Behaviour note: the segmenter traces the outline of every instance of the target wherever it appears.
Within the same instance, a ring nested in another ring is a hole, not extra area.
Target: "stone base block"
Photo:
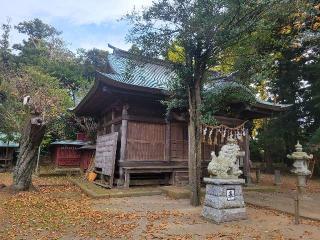
[[[240,208],[245,207],[244,198],[243,200],[243,195],[235,195],[233,201],[227,201],[225,196],[217,196],[206,194],[204,202],[204,205],[210,207],[218,209],[236,208]]]
[[[204,207],[202,212],[202,216],[217,223],[245,219],[247,218],[246,210],[243,196],[242,187],[241,185],[244,183],[244,179],[226,179],[206,178],[203,180],[207,183],[206,190],[206,194],[204,202]]]
[[[242,197],[242,187],[239,183],[239,185],[231,185],[233,184],[227,185],[219,185],[207,184],[206,187],[206,194],[217,196],[225,196],[227,191],[227,190],[231,188],[235,190],[235,195],[237,196],[241,195]]]
[[[246,209],[244,207],[242,208],[219,209],[218,209],[206,206],[203,207],[202,216],[217,223],[221,223],[230,221],[241,220],[247,219]]]

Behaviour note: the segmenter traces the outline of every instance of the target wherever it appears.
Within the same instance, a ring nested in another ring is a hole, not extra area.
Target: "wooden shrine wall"
[[[214,145],[210,145],[206,143],[202,143],[202,160],[207,160],[207,161],[211,160],[211,153],[213,150],[214,152],[216,147]]]
[[[165,160],[165,124],[138,122],[128,121],[127,139],[126,160],[130,161],[131,160],[145,160],[149,161],[156,160],[161,161]]]
[[[171,123],[171,129],[170,127],[171,132],[170,143],[171,144],[170,149],[170,154],[171,160],[176,161],[188,161],[188,126],[187,124],[179,123]]]
[[[171,144],[170,148],[171,160],[174,161],[188,161],[188,128],[187,124],[181,123],[171,123],[171,135],[170,144]],[[214,151],[215,149],[214,145],[210,145],[206,143],[202,143],[202,159],[205,160],[211,160],[211,151]]]

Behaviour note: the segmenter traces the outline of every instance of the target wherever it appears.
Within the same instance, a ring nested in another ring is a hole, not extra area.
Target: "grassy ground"
[[[248,206],[248,220],[219,225],[208,222],[200,217],[201,207],[191,207],[187,199],[174,200],[164,196],[151,196],[114,199],[105,199],[93,200],[82,194],[78,188],[70,183],[66,178],[61,177],[55,178],[34,178],[34,184],[38,190],[37,192],[28,192],[12,195],[0,191],[0,239],[6,240],[17,239],[85,239],[201,239],[220,239],[224,240],[243,239],[319,239],[320,233],[320,222],[305,220],[298,226],[294,225],[292,217],[275,211]],[[0,183],[11,184],[11,175],[0,173]],[[320,183],[316,182],[315,186]]]

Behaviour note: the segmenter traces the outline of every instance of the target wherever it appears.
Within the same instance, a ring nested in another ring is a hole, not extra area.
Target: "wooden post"
[[[261,174],[261,170],[260,167],[257,167],[256,170],[256,182],[259,183],[260,183]]]
[[[245,129],[245,147],[245,155],[244,170],[244,174],[246,179],[246,183],[249,184],[251,184],[251,180],[250,165],[250,150],[249,145],[250,141],[248,129]]]
[[[169,120],[166,120],[166,125],[165,142],[165,160],[169,162],[171,159],[171,124]],[[169,177],[169,175],[166,175],[167,182],[171,184],[172,186],[174,183],[174,173],[171,173]]]
[[[106,116],[105,114],[103,117],[103,122],[102,127],[103,131],[103,135],[106,134],[107,134],[107,130],[106,125],[107,121]]]
[[[295,199],[295,224],[299,224],[300,222],[300,210],[299,212],[300,206],[299,206],[300,204],[300,199],[301,187],[298,182],[297,187],[297,189]]]
[[[124,175],[126,176],[124,176],[125,178],[124,183],[124,187],[127,188],[131,187],[130,186],[130,174],[127,170]]]
[[[167,121],[166,126],[165,143],[165,159],[166,161],[170,161],[171,159],[170,153],[171,149],[171,125],[169,121]]]
[[[36,168],[36,175],[39,175],[39,171],[40,173],[39,168],[40,155],[41,151],[41,144],[38,149],[37,159]]]
[[[114,133],[115,131],[115,125],[113,121],[115,118],[115,113],[114,109],[110,110],[112,111],[111,114],[111,118],[112,122],[111,127],[111,133]]]
[[[120,162],[124,162],[126,157],[125,155],[126,155],[127,137],[128,119],[127,121],[128,111],[129,106],[126,104],[123,105],[122,113],[122,117],[121,134],[121,138],[120,157]],[[120,180],[120,182],[121,186],[124,180],[124,174],[123,169],[121,166],[119,170]]]

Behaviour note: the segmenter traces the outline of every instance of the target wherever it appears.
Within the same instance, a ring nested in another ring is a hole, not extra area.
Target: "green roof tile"
[[[177,76],[171,68],[167,65],[159,63],[149,62],[145,60],[133,59],[123,56],[122,56],[115,53],[108,56],[108,60],[111,67],[113,71],[112,73],[100,73],[103,75],[113,80],[128,84],[145,87],[160,89],[166,89],[167,83]]]
[[[112,54],[108,55],[108,63],[110,67],[109,72],[98,72],[102,75],[111,80],[131,85],[156,89],[163,90],[167,90],[167,87],[170,81],[177,77],[177,76],[172,67],[172,63],[158,59],[150,58],[133,54],[111,46],[110,47],[114,50]],[[212,72],[211,84],[206,85],[205,88],[208,91],[219,91],[229,84],[242,88],[246,90],[256,97],[256,103],[259,104],[280,109],[283,108],[287,108],[292,105],[286,104],[277,104],[264,101],[260,99],[247,87],[235,81],[233,75],[222,77],[216,72]]]

